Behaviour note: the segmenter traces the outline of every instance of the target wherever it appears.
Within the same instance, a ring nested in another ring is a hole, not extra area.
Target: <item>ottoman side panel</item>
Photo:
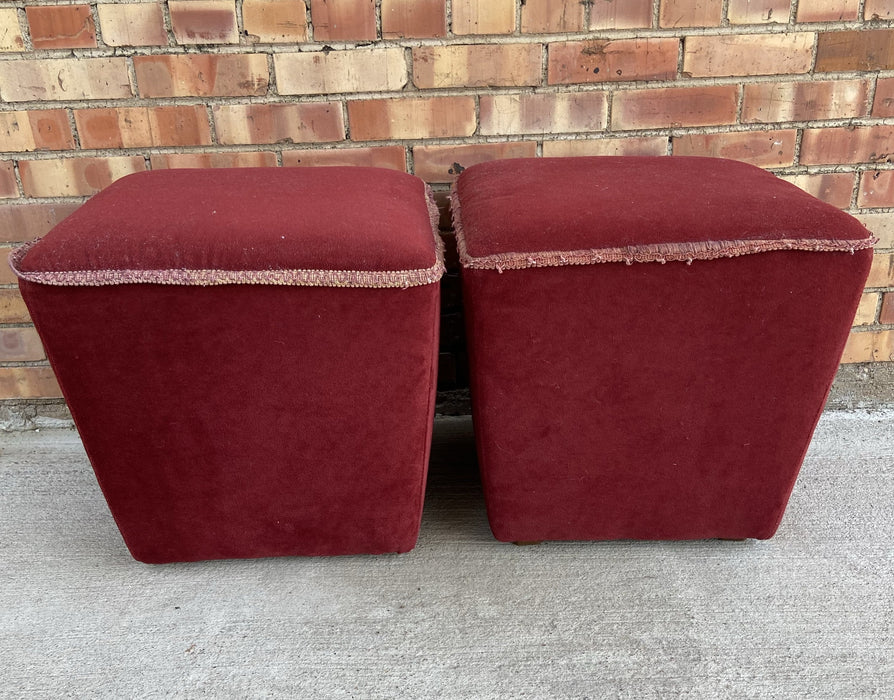
[[[437,285],[400,289],[246,286],[195,287],[144,285],[101,287],[55,287],[21,282],[21,287],[69,404],[101,486],[129,548],[137,559],[149,562],[304,554],[376,553],[411,550],[418,534],[431,429],[436,351]]]
[[[783,251],[687,264],[614,264],[544,268],[503,272],[464,270],[476,431],[491,527],[499,540],[579,539],[666,539],[770,537],[776,530],[839,361],[871,259],[871,250],[854,254]]]

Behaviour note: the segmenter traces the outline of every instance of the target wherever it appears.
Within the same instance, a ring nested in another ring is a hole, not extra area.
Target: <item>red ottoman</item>
[[[605,158],[523,159],[472,165],[458,179],[453,199],[469,337],[474,425],[489,518],[494,535],[501,540],[768,538],[776,531],[835,373],[870,265],[873,239],[856,220],[757,167],[717,158]]]
[[[56,373],[111,511],[134,558],[153,563],[221,558],[402,552],[414,547],[419,529],[433,416],[442,256],[432,218],[438,215],[422,181],[406,174],[373,168],[162,170],[125,177],[97,195],[38,242],[15,252],[12,262],[24,297]]]

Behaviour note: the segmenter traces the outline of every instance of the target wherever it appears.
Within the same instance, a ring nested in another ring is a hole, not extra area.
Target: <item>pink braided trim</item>
[[[462,224],[459,199],[455,186],[451,193],[451,208],[455,230],[459,257],[463,267],[470,269],[490,269],[498,271],[539,267],[623,262],[627,264],[654,262],[685,262],[690,265],[694,260],[712,260],[780,250],[796,250],[826,252],[848,252],[852,254],[856,251],[873,247],[879,240],[871,235],[865,239],[854,240],[834,239],[786,239],[764,240],[707,241],[639,245],[568,251],[514,252],[475,257],[469,256]]]
[[[436,249],[436,262],[432,267],[422,269],[383,271],[295,269],[255,270],[188,269],[143,270],[121,269],[23,272],[19,266],[27,253],[40,239],[25,244],[12,251],[9,256],[10,267],[19,278],[36,283],[59,286],[98,286],[141,283],[171,285],[206,286],[237,284],[366,288],[406,288],[437,283],[445,271],[442,241],[436,226],[432,226]],[[433,199],[428,191],[430,216]]]

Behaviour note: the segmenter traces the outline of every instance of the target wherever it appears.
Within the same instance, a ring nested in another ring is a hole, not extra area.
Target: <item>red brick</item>
[[[31,197],[76,196],[90,195],[100,191],[122,176],[145,169],[144,159],[140,156],[117,156],[113,157],[84,157],[55,160],[19,161],[19,168],[25,195]]]
[[[675,155],[706,156],[725,158],[747,162],[764,167],[778,167],[793,165],[797,130],[722,133],[712,134],[689,134],[673,138],[673,151]]]
[[[527,33],[548,33],[577,32],[583,30],[585,23],[585,11],[584,4],[578,0],[527,0],[521,6],[521,31]]]
[[[894,126],[880,125],[871,127],[806,129],[803,134],[800,160],[802,164],[822,164],[890,162],[894,154]]]
[[[0,289],[0,324],[27,323],[31,321],[28,311],[18,289]]]
[[[894,248],[894,212],[872,212],[870,213],[860,213],[855,215],[860,222],[879,239],[875,249],[883,249]]]
[[[661,0],[659,14],[659,27],[713,27],[720,26],[722,18],[722,0]]]
[[[873,20],[889,20],[894,18],[894,0],[865,0],[864,17],[866,21]]]
[[[650,79],[661,80],[671,79],[676,75],[679,44],[678,38],[646,38],[642,39],[594,40],[550,43],[548,49],[548,84],[590,83],[610,81],[646,80]]]
[[[894,287],[894,254],[881,254],[876,251],[865,286],[867,288],[879,288]]]
[[[306,4],[301,0],[243,0],[242,13],[245,30],[250,40],[265,43],[299,43],[307,40]]]
[[[354,141],[374,140],[431,138],[469,136],[474,133],[476,126],[474,98],[469,96],[448,97],[354,100],[347,103],[351,136]]]
[[[62,398],[62,394],[51,368],[38,366],[34,367],[22,366],[24,367],[14,367],[0,368],[0,398],[22,399],[43,398]]]
[[[330,142],[344,140],[345,131],[341,106],[337,101],[317,103],[276,104],[219,105],[212,108],[218,140],[221,144],[258,144]]]
[[[811,69],[814,34],[809,32],[795,32],[783,34],[764,34],[705,36],[687,36],[684,45],[683,73],[695,77],[764,75],[806,73]]]
[[[0,9],[0,52],[16,52],[23,51],[25,46],[23,34],[19,23],[18,12],[14,7],[9,9]]]
[[[425,46],[412,49],[414,84],[419,88],[506,86],[539,85],[541,80],[542,45],[536,43],[532,44]]]
[[[16,181],[14,165],[13,161],[4,160],[0,160],[0,198],[15,198],[19,197],[18,185]]]
[[[858,30],[824,32],[818,35],[815,72],[864,71],[885,70],[894,68],[894,29],[873,30],[862,29]]]
[[[79,204],[71,203],[40,203],[26,202],[21,204],[8,204],[0,205],[0,240],[18,243],[34,239],[43,235],[78,208]]]
[[[791,0],[729,0],[728,17],[731,24],[788,23],[790,14]]]
[[[276,153],[266,151],[253,151],[251,152],[235,152],[156,154],[149,156],[152,170],[182,168],[221,168],[244,167],[277,167]]]
[[[607,116],[607,93],[601,92],[546,93],[514,95],[504,94],[480,96],[480,133],[486,135],[526,134],[600,131],[605,128]]]
[[[158,146],[208,145],[212,143],[208,116],[203,105],[184,105],[151,108],[145,107],[131,107],[75,110],[74,114],[82,148],[128,148]]]
[[[663,156],[667,154],[668,142],[668,137],[630,137],[624,138],[574,139],[554,141],[543,141],[543,157],[611,156]]]
[[[381,9],[382,32],[383,38],[428,38],[441,37],[447,34],[446,8],[447,0],[382,0]]]
[[[32,43],[35,49],[81,48],[97,47],[95,26],[89,5],[57,5],[31,6],[25,8],[31,36]]]
[[[72,58],[0,61],[0,98],[6,102],[96,99],[116,99],[133,97],[125,59],[118,57],[107,58]]]
[[[0,328],[0,362],[28,362],[45,360],[46,358],[40,339],[34,328],[28,327],[24,328]]]
[[[375,49],[362,49],[289,53],[278,53],[274,55],[274,66],[279,94],[315,94],[390,91],[397,91],[403,88],[408,79],[404,51],[400,48],[379,48]]]
[[[884,295],[881,311],[879,318],[879,323],[887,325],[894,324],[894,293],[889,292]]]
[[[894,206],[894,171],[887,170],[885,171],[866,171],[862,173],[857,200],[857,206],[863,208],[877,208]]]
[[[454,33],[458,35],[479,34],[512,34],[515,29],[515,0],[452,0],[452,28]]]
[[[103,43],[110,46],[168,46],[168,36],[164,24],[164,18],[161,2],[131,4],[103,3],[97,5]]]
[[[16,246],[6,245],[0,245],[0,285],[11,285],[16,283],[17,279],[8,263],[9,255],[12,253]]]
[[[170,0],[168,4],[173,34],[177,43],[185,45],[208,44],[228,44],[239,43],[239,37],[236,18],[236,7],[235,0]]]
[[[866,115],[869,83],[865,80],[844,80],[840,81],[816,81],[745,84],[742,118],[743,122],[769,123],[773,122],[818,120],[861,117]]]
[[[589,30],[640,28],[647,28],[652,26],[652,0],[594,0],[591,6],[589,24]]]
[[[429,182],[451,182],[463,170],[471,165],[482,162],[502,159],[532,157],[536,156],[536,142],[505,142],[485,144],[472,144],[437,146],[416,146],[413,150],[415,175]]]
[[[311,0],[311,14],[314,30],[314,41],[352,41],[376,39],[375,0]]]
[[[879,78],[877,82],[872,111],[872,117],[894,117],[894,78]]]
[[[406,172],[406,150],[401,146],[384,146],[377,147],[303,149],[284,151],[282,155],[282,164],[289,167],[300,166],[352,166],[379,167],[402,171]]]
[[[847,209],[850,205],[855,179],[854,173],[825,173],[821,174],[808,174],[786,175],[780,177],[821,200],[842,209]]]
[[[139,92],[142,97],[223,96],[260,96],[266,94],[269,82],[267,58],[264,54],[190,54],[186,55],[169,55],[137,56],[133,58]]]
[[[2,151],[66,150],[74,148],[74,142],[66,111],[61,109],[0,112],[0,137],[2,137]]]
[[[796,22],[828,22],[854,20],[858,18],[859,0],[799,0],[796,16]]]
[[[715,86],[675,88],[660,88],[615,92],[612,105],[612,126],[614,130],[718,125],[735,123],[738,91],[736,85],[719,85]]]

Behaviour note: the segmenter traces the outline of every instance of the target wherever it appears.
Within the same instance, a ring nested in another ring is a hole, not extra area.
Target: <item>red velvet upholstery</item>
[[[43,340],[110,508],[134,557],[152,563],[199,559],[408,551],[415,545],[420,521],[433,413],[441,262],[423,182],[403,173],[363,168],[157,171],[125,178],[92,199],[18,259],[21,290]],[[185,271],[204,271],[192,284],[175,283]],[[333,270],[356,272],[355,276],[327,276]],[[149,269],[154,283],[134,272]]]
[[[479,458],[491,527],[500,540],[767,538],[776,532],[839,361],[872,259],[870,235],[855,219],[752,166],[721,159],[676,158],[595,158],[498,161],[470,167],[460,176],[454,195],[454,212],[462,256],[464,299],[469,337],[473,410]]]

